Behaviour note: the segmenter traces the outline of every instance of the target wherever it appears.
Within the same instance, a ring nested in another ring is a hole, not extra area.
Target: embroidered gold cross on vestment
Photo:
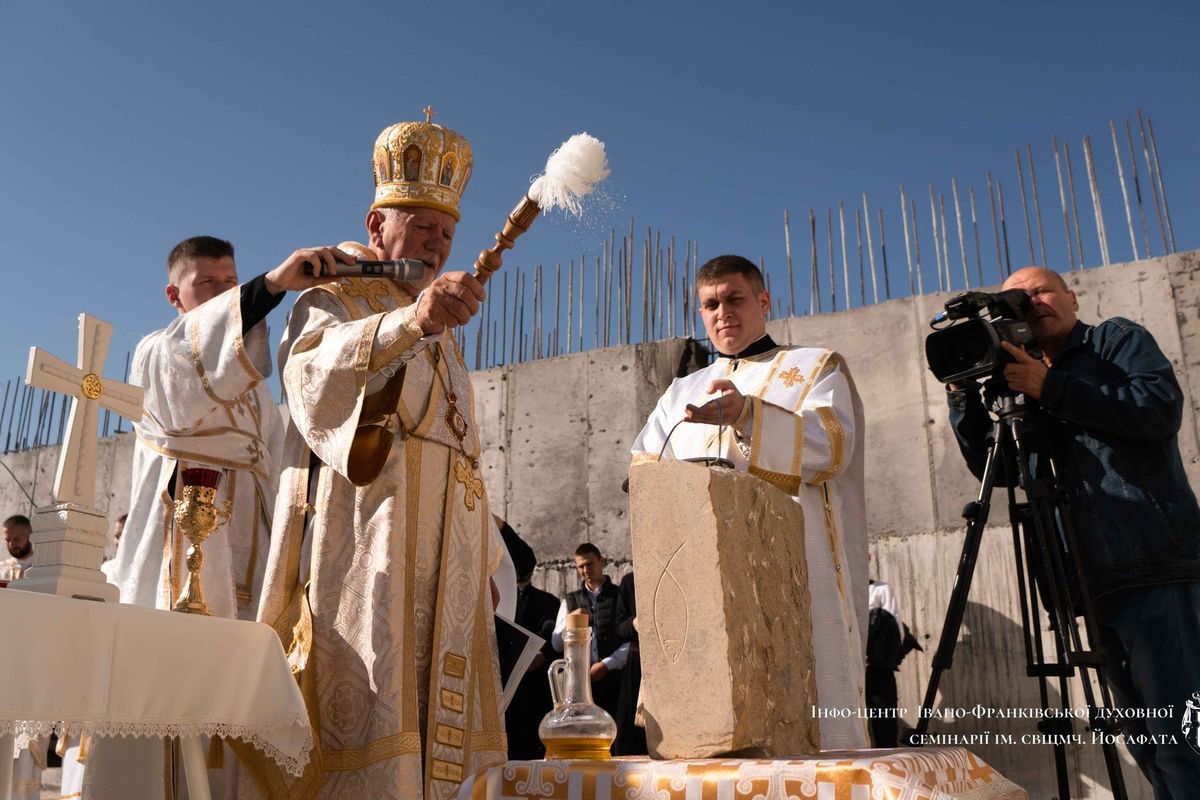
[[[353,279],[343,284],[341,288],[344,294],[351,297],[359,297],[365,300],[373,313],[382,313],[388,310],[377,298],[388,296],[388,291],[382,280],[378,279],[363,280]]]
[[[463,459],[456,459],[454,472],[456,481],[464,484],[465,489],[464,496],[465,507],[469,511],[474,511],[476,498],[483,498],[483,481],[474,475],[473,468],[470,462]]]
[[[801,373],[797,367],[794,366],[779,375],[779,379],[783,381],[786,387],[790,389],[795,383],[804,381]]]

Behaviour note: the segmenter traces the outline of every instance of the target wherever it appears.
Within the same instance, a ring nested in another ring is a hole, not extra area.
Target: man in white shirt
[[[617,623],[616,610],[618,594],[617,588],[604,572],[607,563],[596,546],[589,542],[580,545],[575,552],[576,569],[581,579],[581,588],[568,593],[561,603],[552,638],[552,645],[556,651],[563,652],[562,634],[569,614],[589,614],[591,618],[591,677],[593,701],[616,718],[621,682],[621,672],[628,658],[629,642],[621,642],[616,629]]]

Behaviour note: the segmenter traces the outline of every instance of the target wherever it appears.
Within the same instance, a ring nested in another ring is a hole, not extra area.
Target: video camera
[[[1041,358],[1030,323],[1033,309],[1029,296],[1023,289],[1010,289],[999,293],[967,292],[957,295],[945,303],[944,310],[933,317],[929,324],[935,331],[927,336],[925,346],[928,366],[937,379],[944,383],[961,383],[968,380],[1001,375],[1005,364],[1014,360],[1000,345],[1005,341],[1024,349],[1034,358]]]

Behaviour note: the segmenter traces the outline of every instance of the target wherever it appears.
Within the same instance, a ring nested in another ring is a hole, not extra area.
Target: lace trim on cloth
[[[60,737],[85,734],[96,737],[167,738],[209,737],[214,736],[237,739],[249,744],[270,758],[291,775],[301,776],[308,762],[313,740],[307,716],[250,726],[217,722],[184,723],[131,721],[98,721],[0,720],[0,735],[13,734],[15,738],[12,758],[16,758],[22,750],[27,748],[31,739],[48,736],[52,733]],[[296,755],[289,755],[266,738],[262,732],[293,726],[305,728],[305,739]]]

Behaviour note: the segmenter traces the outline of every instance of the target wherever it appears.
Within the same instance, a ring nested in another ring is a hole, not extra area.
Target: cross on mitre
[[[112,334],[112,325],[88,314],[79,314],[78,360],[74,366],[36,347],[31,348],[26,380],[28,385],[72,396],[73,400],[63,447],[60,455],[54,486],[54,502],[91,509],[94,505],[98,410],[102,406],[134,422],[141,421],[144,392],[142,388],[103,378],[103,368]]]

